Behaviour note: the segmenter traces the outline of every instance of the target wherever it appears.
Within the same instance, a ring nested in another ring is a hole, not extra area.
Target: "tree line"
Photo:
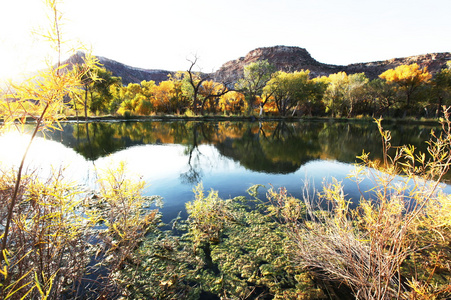
[[[370,80],[364,73],[348,74],[340,72],[326,76],[312,78],[309,70],[290,72],[276,71],[275,67],[266,60],[250,63],[244,67],[243,77],[233,84],[215,81],[210,75],[193,71],[198,57],[190,61],[191,65],[187,71],[181,71],[168,75],[168,79],[159,83],[152,81],[145,81],[123,85],[120,77],[113,76],[111,71],[98,64],[91,68],[82,80],[83,87],[70,104],[70,109],[77,114],[83,108],[85,117],[91,114],[100,115],[109,114],[127,116],[164,114],[189,115],[221,114],[225,115],[318,116],[343,117],[351,118],[364,116],[379,117],[403,117],[407,116],[426,117],[436,117],[440,115],[442,106],[451,104],[451,61],[434,76],[425,68],[420,68],[418,64],[402,65],[381,73],[378,78]]]

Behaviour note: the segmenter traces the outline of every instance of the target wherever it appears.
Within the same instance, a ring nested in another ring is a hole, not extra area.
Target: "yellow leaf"
[[[0,269],[0,274],[1,274],[3,275],[5,280],[7,279],[8,269],[7,271],[7,266],[4,266],[3,270]]]

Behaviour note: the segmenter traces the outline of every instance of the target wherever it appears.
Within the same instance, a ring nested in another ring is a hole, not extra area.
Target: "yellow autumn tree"
[[[116,101],[120,101],[120,106],[116,113],[123,115],[132,114],[147,115],[152,112],[152,105],[150,101],[150,97],[152,94],[152,87],[155,85],[153,81],[147,82],[143,81],[141,84],[135,83],[130,83],[125,87],[114,87],[112,90],[113,97],[117,99]]]
[[[173,109],[175,113],[179,114],[183,113],[188,109],[190,105],[190,101],[191,97],[190,92],[191,85],[188,81],[188,77],[187,72],[178,71],[178,72],[168,75],[168,80],[172,82],[174,87],[173,90],[173,95],[174,99],[173,103],[174,105]]]
[[[219,106],[220,110],[226,113],[237,114],[241,113],[245,111],[246,103],[244,94],[236,91],[231,91],[221,96],[219,102]]]
[[[330,74],[329,77],[325,78],[323,82],[327,82],[327,88],[325,92],[323,100],[326,106],[326,113],[330,113],[334,117],[340,117],[347,114],[346,91],[349,82],[348,75],[344,72],[339,72],[334,74]]]
[[[228,94],[228,89],[221,83],[216,82],[212,80],[208,80],[203,82],[199,89],[199,93],[202,97],[201,104],[201,115],[206,110],[210,112],[216,112],[218,106],[219,98],[223,95]]]
[[[409,65],[401,65],[393,69],[387,70],[378,76],[388,82],[393,82],[398,86],[400,90],[404,92],[406,97],[406,107],[408,108],[411,103],[411,96],[422,84],[427,82],[431,79],[432,75],[428,72],[427,68],[421,69],[418,64],[414,63]]]
[[[152,103],[154,107],[156,112],[171,112],[172,105],[172,101],[174,98],[175,93],[174,88],[174,82],[170,80],[166,80],[168,81],[163,81],[158,85],[153,88],[153,95]]]

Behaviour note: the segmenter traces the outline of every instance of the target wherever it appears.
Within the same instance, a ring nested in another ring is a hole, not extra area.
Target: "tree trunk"
[[[89,88],[85,87],[85,95],[84,108],[85,118],[86,122],[88,118],[87,112],[87,108],[88,96],[88,89]]]
[[[299,104],[299,102],[293,110],[292,117],[293,117],[298,109]]]
[[[436,117],[439,117],[441,113],[441,110],[443,101],[443,97],[439,96],[438,99],[438,103],[436,113]]]

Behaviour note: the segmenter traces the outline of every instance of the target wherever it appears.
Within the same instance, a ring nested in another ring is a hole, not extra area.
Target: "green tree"
[[[62,50],[61,29],[59,25],[61,14],[57,8],[58,0],[46,0],[49,11],[49,19],[52,23],[50,30],[44,34],[45,39],[50,41],[55,51],[56,65],[49,65],[35,76],[0,92],[0,135],[13,127],[23,134],[28,129],[23,125],[28,117],[34,120],[30,135],[23,135],[29,141],[21,150],[22,157],[18,166],[0,170],[0,299],[116,299],[121,293],[120,281],[114,275],[129,261],[133,260],[134,252],[145,236],[159,221],[156,210],[142,209],[152,205],[153,200],[140,196],[145,184],[139,177],[129,178],[123,164],[116,170],[109,170],[99,173],[99,189],[95,196],[87,195],[80,186],[68,182],[63,173],[63,166],[48,176],[28,166],[28,152],[39,132],[62,128],[59,122],[70,97],[79,94],[85,84],[96,81],[95,74],[88,72],[96,67],[96,62],[86,58],[84,64],[69,71],[61,62]],[[97,284],[86,289],[85,281],[88,277]],[[90,81],[89,74],[94,76]]]
[[[304,105],[305,110],[309,115],[318,114],[323,114],[325,109],[324,106],[323,98],[328,85],[328,80],[323,77],[312,78],[313,84],[313,88],[307,102]]]
[[[270,94],[275,102],[280,115],[286,116],[292,108],[294,114],[299,106],[308,102],[315,90],[314,87],[316,83],[309,78],[309,70],[303,71],[291,73],[286,73],[281,71],[274,73],[271,79],[267,83],[264,89],[266,94]]]
[[[365,105],[365,101],[367,96],[366,91],[366,87],[369,81],[369,80],[364,73],[357,73],[355,74],[348,75],[347,90],[345,97],[347,103],[348,109],[347,116],[350,117],[358,113],[366,113]]]
[[[113,100],[113,95],[110,88],[112,86],[121,86],[122,82],[121,78],[113,76],[111,71],[108,70],[103,67],[100,67],[95,69],[97,81],[92,82],[91,92],[91,100],[90,111],[97,113],[116,112],[109,109],[114,109],[114,105],[110,105]]]
[[[328,78],[329,83],[325,93],[324,99],[328,112],[330,112],[333,117],[340,117],[344,116],[349,117],[354,113],[354,109],[357,103],[365,97],[365,93],[364,89],[368,81],[364,73],[361,73],[348,75],[344,72],[340,72],[335,74],[331,74]]]
[[[396,107],[397,101],[396,91],[394,88],[393,84],[379,78],[370,81],[367,85],[367,91],[368,95],[372,100],[373,106],[373,110],[376,115],[381,116],[383,115],[390,116],[390,110],[394,107]]]
[[[261,61],[254,62],[244,66],[244,73],[243,78],[236,83],[235,88],[245,94],[246,98],[245,98],[248,104],[247,109],[248,109],[247,113],[250,114],[257,99],[257,96],[261,95],[266,84],[271,78],[271,76],[275,71],[275,67],[266,60],[259,60]]]
[[[333,117],[342,116],[345,105],[345,101],[347,78],[347,73],[343,72],[333,74],[329,75],[328,80],[328,85],[324,96],[324,100],[326,107],[326,112],[331,114]]]
[[[88,109],[89,105],[88,103],[89,99],[89,95],[91,91],[91,87],[94,81],[97,80],[96,76],[96,72],[94,71],[98,66],[98,60],[94,60],[95,64],[89,68],[86,72],[82,72],[81,82],[83,94],[74,98],[74,107],[77,112],[76,101],[75,99],[77,99],[82,103],[84,110],[84,114],[86,120],[88,117]],[[84,66],[82,65],[77,65],[75,67],[74,66],[75,74],[79,73],[83,70]],[[86,60],[86,56],[82,59]]]
[[[81,79],[83,94],[73,99],[77,99],[83,104],[85,119],[88,115],[88,111],[94,112],[95,114],[110,112],[111,103],[114,99],[114,94],[111,87],[114,86],[122,86],[122,78],[113,76],[111,71],[107,70],[100,64],[96,58],[86,58],[85,54],[84,60],[88,59],[92,60],[96,63],[91,66],[87,72],[85,72]],[[87,67],[83,65],[76,65],[74,68],[75,72],[79,72]],[[75,100],[74,101],[74,108],[77,109]]]
[[[443,105],[449,105],[451,101],[451,61],[447,61],[446,68],[444,68],[436,74],[431,83],[432,85],[432,91],[435,99],[437,100],[436,112],[437,117],[440,113]]]

